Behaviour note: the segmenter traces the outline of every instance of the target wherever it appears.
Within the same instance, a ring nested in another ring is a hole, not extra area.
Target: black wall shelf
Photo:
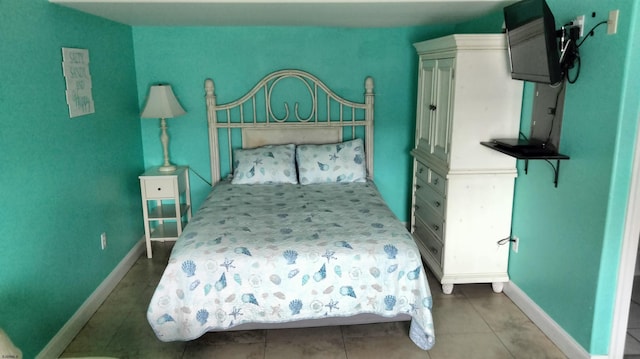
[[[557,188],[560,168],[560,160],[570,160],[569,156],[557,153],[525,153],[525,152],[512,149],[501,146],[492,141],[488,142],[481,142],[482,145],[502,153],[525,161],[525,174],[528,174],[528,160],[545,160],[552,166],[554,173],[554,184]],[[557,161],[555,165],[551,162],[553,160]]]

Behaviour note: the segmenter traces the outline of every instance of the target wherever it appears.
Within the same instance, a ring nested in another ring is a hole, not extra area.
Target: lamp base
[[[159,167],[158,171],[159,170],[161,172],[172,172],[176,171],[177,167],[178,166],[172,165],[166,165]]]

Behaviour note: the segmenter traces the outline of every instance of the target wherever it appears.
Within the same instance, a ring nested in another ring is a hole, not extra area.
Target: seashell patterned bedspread
[[[223,181],[215,187],[176,243],[166,269],[149,305],[147,319],[161,341],[192,340],[211,330],[224,330],[247,322],[274,323],[322,318],[329,316],[345,317],[370,312],[387,318],[406,313],[412,317],[410,337],[422,349],[430,349],[434,344],[434,329],[431,311],[432,299],[418,249],[409,233],[390,211],[372,183],[297,185],[233,185]]]

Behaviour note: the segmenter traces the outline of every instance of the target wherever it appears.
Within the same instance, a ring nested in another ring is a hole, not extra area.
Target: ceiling
[[[49,0],[50,2],[132,26],[321,26],[344,27],[398,27],[445,23],[458,23],[484,15],[501,9],[516,0],[401,0],[395,1],[369,0],[185,0]]]

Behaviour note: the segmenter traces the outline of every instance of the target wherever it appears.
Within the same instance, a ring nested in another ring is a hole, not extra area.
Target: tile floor
[[[640,276],[635,276],[632,291],[632,298],[630,306],[630,310],[627,329],[627,335],[625,345],[625,352],[624,359],[640,359]]]
[[[422,351],[408,338],[408,322],[350,326],[213,333],[209,333],[194,341],[166,343],[157,340],[146,320],[146,308],[167,261],[173,243],[154,243],[154,258],[150,260],[143,254],[61,356],[67,358],[86,356],[108,356],[122,358],[274,358],[332,358],[365,359],[386,358],[458,359],[541,358],[567,358],[504,294],[493,294],[490,285],[456,285],[452,295],[443,295],[437,282],[430,281],[434,299],[434,314],[436,345],[429,351]]]

